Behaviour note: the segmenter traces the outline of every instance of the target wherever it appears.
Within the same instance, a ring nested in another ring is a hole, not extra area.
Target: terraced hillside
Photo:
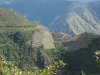
[[[44,49],[51,49],[55,48],[54,41],[51,33],[41,25],[34,22],[32,22],[27,19],[21,15],[13,11],[10,11],[6,9],[0,8],[0,55],[2,55],[6,60],[15,61],[16,61],[16,65],[25,70],[27,69],[29,70],[32,65],[35,65],[39,63],[36,63],[38,59],[37,58],[37,54],[39,50],[38,51],[39,48]],[[41,45],[38,45],[38,50],[37,48],[37,42],[33,42],[37,40],[40,40],[39,43],[43,42],[42,43]],[[38,32],[38,30],[42,31],[42,34]],[[51,41],[46,41],[46,40],[50,40]],[[34,45],[31,44],[35,43],[34,44]],[[47,34],[49,35],[46,35]],[[49,45],[50,44],[52,45]]]

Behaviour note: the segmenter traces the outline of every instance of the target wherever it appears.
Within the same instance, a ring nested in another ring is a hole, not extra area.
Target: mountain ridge
[[[71,75],[77,74],[75,75],[80,75],[81,71],[84,70],[87,74],[90,73],[90,74],[95,73],[99,73],[99,70],[100,68],[98,67],[96,59],[94,57],[95,52],[98,50],[100,50],[100,35],[98,35],[91,33],[85,33],[78,35],[74,35],[74,36],[60,32],[58,33],[54,33],[50,32],[44,27],[42,25],[31,21],[17,13],[12,11],[9,11],[5,9],[0,9],[0,56],[3,56],[6,61],[14,61],[17,67],[24,71],[33,71],[33,67],[32,66],[42,69],[58,60],[63,60],[67,65],[63,69],[58,72],[59,75],[65,75],[68,73]]]
[[[52,32],[62,32],[73,35],[77,35],[85,32],[89,32],[90,34],[90,32],[98,34],[100,33],[99,27],[100,29],[100,16],[98,16],[99,14],[99,8],[98,6],[100,5],[98,1],[94,1],[86,3],[80,2],[76,1],[78,2],[73,1],[63,0],[64,1],[60,0],[59,1],[57,0],[51,0],[53,1],[49,0],[49,1],[44,0],[40,1],[41,0],[36,1],[38,0],[32,1],[33,0],[25,1],[21,0],[21,1],[14,2],[10,5],[1,5],[1,7],[6,7],[10,9],[14,9],[12,10],[17,11],[23,14],[27,17],[32,20],[34,20],[42,24],[46,27]]]

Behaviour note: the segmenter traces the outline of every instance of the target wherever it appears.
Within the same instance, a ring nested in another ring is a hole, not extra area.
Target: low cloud
[[[13,2],[13,0],[0,0],[0,4],[9,4]]]

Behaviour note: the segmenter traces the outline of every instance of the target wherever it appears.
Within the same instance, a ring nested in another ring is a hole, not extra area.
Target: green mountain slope
[[[86,73],[86,75],[92,74],[96,75],[97,74],[99,75],[100,73],[100,63],[97,63],[95,56],[95,52],[98,51],[100,51],[100,35],[97,35],[89,33],[84,33],[80,35],[70,36],[63,33],[54,34],[53,32],[53,34],[56,45],[57,48],[58,46],[58,50],[57,54],[60,58],[61,59],[66,63],[69,65],[65,66],[64,70],[62,71],[62,75],[80,75],[82,71]],[[100,59],[100,57],[98,58],[96,59]]]
[[[10,11],[6,9],[1,8],[0,11],[0,55],[2,55],[5,59],[6,60],[15,61],[17,66],[24,70],[31,70],[33,65],[34,66],[39,65],[40,62],[40,65],[43,61],[42,62],[41,50],[44,54],[43,49],[54,49],[55,47],[53,38],[51,33],[41,25],[34,22],[32,22],[28,20],[24,17],[17,13],[13,11]],[[38,45],[37,42],[35,42],[33,41],[37,41],[39,40],[38,44],[39,43],[42,45]],[[41,67],[42,66],[43,68],[43,64],[38,67]],[[37,58],[40,57],[39,59]],[[42,30],[42,34],[41,32]],[[32,44],[34,43],[34,45]],[[49,40],[51,41],[48,41]]]
[[[94,73],[95,74],[100,74],[100,70],[99,72],[100,67],[97,62],[95,56],[94,56],[96,51],[100,50],[100,37],[99,35],[86,33],[80,35],[70,36],[63,33],[59,33],[53,34],[49,32],[46,28],[41,25],[38,24],[30,21],[28,20],[24,17],[19,14],[12,11],[10,11],[6,9],[0,9],[0,15],[1,13],[0,22],[0,55],[4,57],[5,60],[10,61],[14,61],[16,66],[19,68],[20,68],[25,71],[31,70],[32,71],[33,69],[32,65],[33,66],[41,68],[44,68],[55,61],[62,60],[68,65],[64,67],[64,69],[60,71],[58,75],[64,75],[68,74],[73,75],[80,75],[80,73],[84,71],[87,75]],[[76,20],[77,17],[81,22],[82,20],[82,25],[83,23],[83,18],[81,19],[79,15],[75,14],[78,12],[74,12],[75,16],[70,16],[68,17],[75,20],[75,22],[79,20]],[[83,26],[85,30],[87,27],[87,31],[89,29],[94,32],[96,30],[92,28],[94,26],[88,25],[88,27],[81,25],[82,26]],[[77,28],[76,26],[77,26],[75,23],[75,35],[79,29],[76,29],[81,26],[79,24]],[[68,22],[73,24],[74,26],[73,21],[69,20]],[[70,13],[72,15],[74,14],[72,12],[72,14]],[[89,19],[93,19],[91,18],[89,17]],[[71,33],[73,33],[72,30]],[[94,23],[93,21],[92,23]],[[83,33],[83,30],[82,31]]]
[[[57,47],[61,48],[60,47],[64,46],[68,48],[68,51],[75,51],[81,48],[87,48],[89,44],[91,44],[92,43],[94,39],[99,38],[100,38],[100,36],[95,34],[89,33],[84,33],[79,35],[71,36],[67,35],[63,33],[56,33],[58,34],[53,33],[53,35],[55,42],[57,46]],[[99,42],[98,41],[98,43],[99,43]]]

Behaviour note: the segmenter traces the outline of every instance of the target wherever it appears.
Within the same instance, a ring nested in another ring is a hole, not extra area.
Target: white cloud
[[[9,4],[13,2],[13,0],[0,0],[0,4]]]

